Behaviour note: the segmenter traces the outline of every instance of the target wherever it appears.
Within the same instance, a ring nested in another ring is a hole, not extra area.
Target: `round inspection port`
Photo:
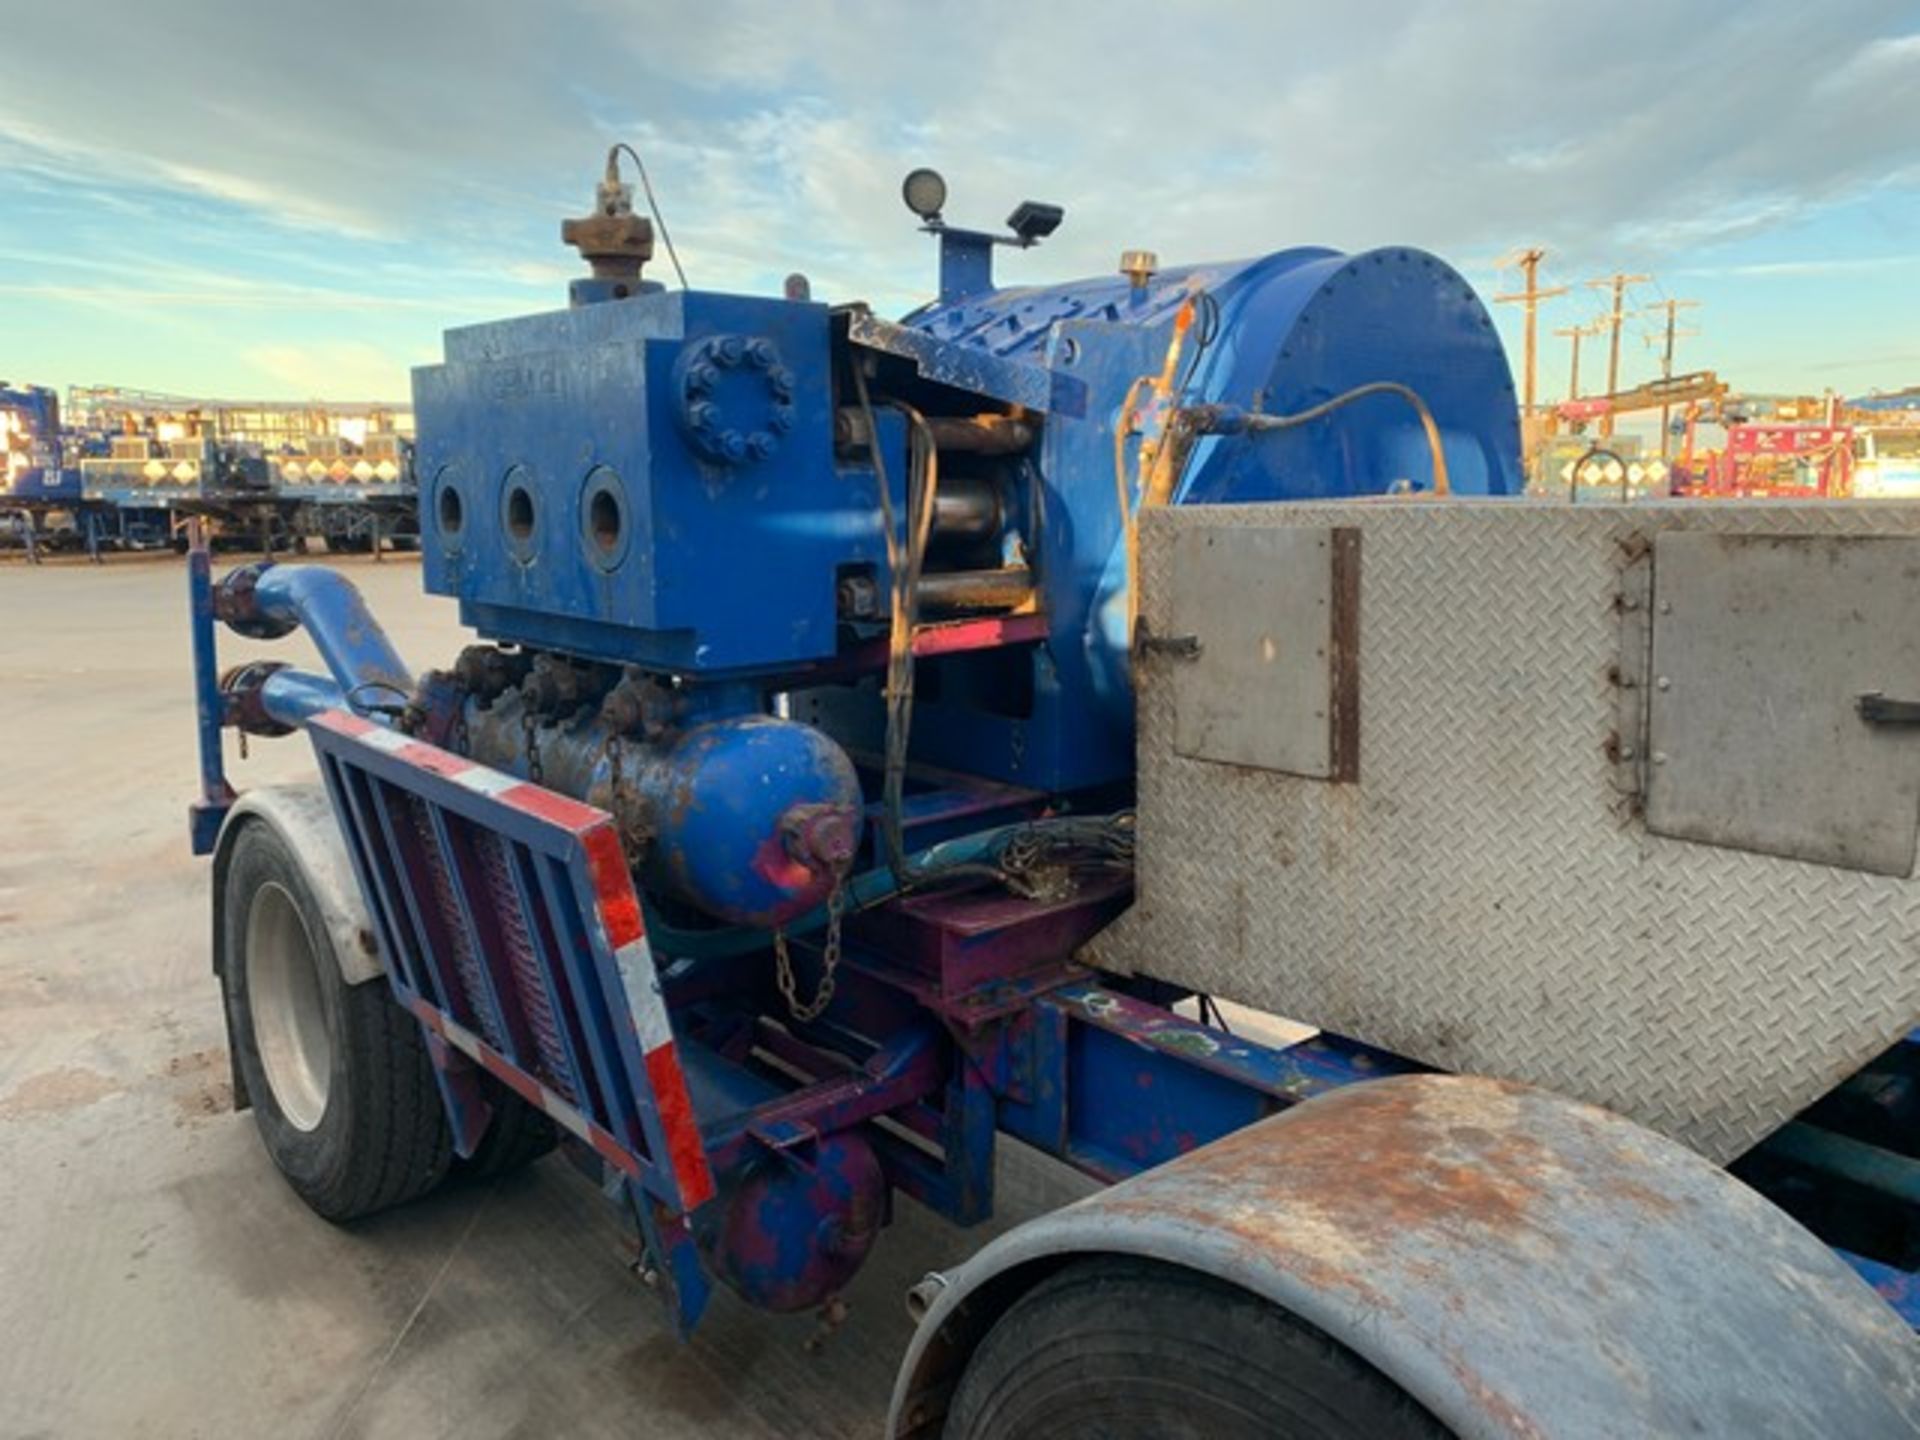
[[[622,524],[618,503],[609,492],[602,491],[595,494],[590,504],[588,518],[591,537],[602,551],[610,551],[616,548],[620,539]]]
[[[423,492],[421,521],[424,526],[431,521],[440,551],[449,556],[459,555],[464,544],[466,476],[459,466],[450,464],[442,467],[435,473],[430,491]],[[431,495],[430,503],[425,497]]]
[[[624,486],[618,474],[609,467],[597,466],[589,473],[583,486],[580,509],[583,548],[590,563],[604,572],[614,571],[623,563],[629,550],[630,530]]]
[[[524,466],[514,465],[503,479],[499,515],[502,536],[509,554],[523,565],[533,563],[539,518],[534,493],[535,485],[533,473]]]
[[[531,537],[534,527],[534,513],[532,495],[523,487],[516,487],[509,492],[507,506],[507,526],[509,534],[517,540],[525,540]]]

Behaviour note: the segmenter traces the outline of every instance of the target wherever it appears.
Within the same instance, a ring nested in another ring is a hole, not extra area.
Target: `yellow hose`
[[[1132,489],[1126,472],[1124,445],[1133,421],[1133,408],[1142,385],[1150,386],[1155,397],[1163,403],[1172,392],[1185,341],[1196,312],[1196,297],[1189,296],[1176,313],[1169,343],[1159,375],[1136,377],[1126,392],[1115,429],[1114,458],[1119,515],[1125,540],[1126,582],[1129,609],[1128,634],[1130,645],[1137,614],[1137,587],[1134,581],[1138,571],[1137,509],[1131,502]],[[1161,451],[1159,439],[1142,439],[1138,466],[1143,472],[1156,465]],[[1144,486],[1140,498],[1140,508],[1149,502]]]

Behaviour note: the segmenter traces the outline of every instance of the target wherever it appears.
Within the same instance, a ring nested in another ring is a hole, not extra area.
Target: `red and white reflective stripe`
[[[348,712],[336,709],[317,714],[311,723],[356,740],[459,785],[473,793],[508,804],[512,808],[558,826],[577,835],[607,820],[604,813],[590,806]]]
[[[644,929],[640,907],[615,826],[605,812],[336,708],[320,713],[312,722],[573,834],[584,848],[595,896],[595,915],[621,979],[674,1178],[684,1210],[693,1210],[712,1196],[715,1189]],[[614,1137],[422,1000],[416,1008],[440,1034],[604,1154],[604,1145],[619,1146]],[[630,1158],[620,1168],[630,1171]]]
[[[695,1209],[713,1195],[714,1184],[676,1048],[631,877],[613,823],[606,820],[581,836],[595,893],[597,915],[609,948],[614,955],[647,1074],[671,1168],[685,1209]]]
[[[517,1067],[479,1037],[450,1019],[425,999],[415,997],[409,1007],[423,1025],[507,1085],[526,1102],[539,1108],[558,1124],[589,1145],[602,1158],[633,1179],[641,1178],[639,1162],[610,1132],[587,1117],[562,1096]]]

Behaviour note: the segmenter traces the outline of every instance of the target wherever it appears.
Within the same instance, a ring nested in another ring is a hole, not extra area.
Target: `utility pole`
[[[1607,384],[1607,392],[1610,396],[1618,391],[1618,369],[1621,328],[1624,316],[1623,303],[1626,287],[1632,284],[1645,283],[1653,278],[1649,275],[1617,272],[1610,276],[1588,281],[1590,287],[1604,289],[1610,288],[1612,293],[1611,309],[1603,318],[1611,330]],[[1613,431],[1613,417],[1610,411],[1601,420],[1601,438],[1611,437]]]
[[[1579,325],[1558,329],[1553,332],[1556,336],[1570,337],[1571,345],[1571,354],[1569,376],[1568,401],[1579,399],[1579,376],[1582,339],[1587,336],[1597,334],[1604,328],[1604,321],[1585,326]]]
[[[1665,312],[1664,343],[1662,358],[1662,377],[1671,379],[1673,371],[1673,361],[1676,338],[1683,335],[1690,336],[1699,334],[1697,330],[1680,331],[1676,329],[1676,316],[1680,309],[1697,307],[1701,302],[1695,300],[1669,298],[1647,309],[1647,313]],[[1668,459],[1670,451],[1670,406],[1663,406],[1661,414],[1661,459]]]
[[[1535,408],[1536,384],[1536,329],[1538,301],[1567,293],[1565,285],[1542,290],[1537,286],[1537,269],[1546,252],[1539,247],[1530,247],[1521,251],[1500,268],[1510,265],[1519,268],[1524,279],[1524,286],[1519,292],[1493,296],[1495,303],[1520,303],[1524,305],[1524,346],[1522,415],[1530,418]]]

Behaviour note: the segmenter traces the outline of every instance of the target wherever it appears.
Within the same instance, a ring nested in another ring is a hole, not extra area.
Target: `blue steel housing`
[[[1253,260],[1169,270],[1138,286],[1119,276],[941,299],[907,316],[902,328],[855,324],[877,344],[910,360],[926,380],[968,387],[1047,416],[1036,472],[1053,525],[1040,527],[1037,563],[1051,644],[1033,652],[1032,712],[1017,718],[929,701],[915,724],[920,754],[930,762],[1048,789],[1071,789],[1131,778],[1133,763],[1125,566],[1115,488],[1115,430],[1133,382],[1162,368],[1182,305],[1208,296],[1211,326],[1188,345],[1176,383],[1181,404],[1237,405],[1274,415],[1298,412],[1366,383],[1397,380],[1423,396],[1438,422],[1456,492],[1507,496],[1523,490],[1517,412],[1506,357],[1484,307],[1456,271],[1431,255],[1399,247],[1353,256],[1299,247]],[[1432,464],[1415,415],[1391,396],[1363,398],[1312,426],[1246,443],[1206,439],[1196,448],[1176,502],[1216,503],[1340,497],[1432,488]],[[1151,425],[1121,437],[1125,467],[1135,474]]]
[[[1076,966],[1074,951],[1128,903],[1132,758],[1126,518],[1142,504],[1293,499],[1434,490],[1505,496],[1521,488],[1513,385],[1486,311],[1454,270],[1418,251],[1293,249],[1251,261],[1016,290],[992,289],[982,253],[949,256],[947,295],[896,324],[854,308],[583,282],[572,309],[449,332],[444,363],[416,371],[425,581],[490,642],[416,681],[343,581],[255,567],[211,587],[202,556],[193,572],[204,779],[195,846],[207,850],[232,795],[220,767],[219,728],[312,733],[395,993],[424,1024],[459,1152],[473,1154],[488,1126],[485,1077],[554,1115],[629,1202],[682,1330],[699,1321],[712,1278],[774,1310],[828,1305],[867,1255],[898,1191],[965,1225],[991,1214],[995,1133],[1009,1133],[1104,1180],[1122,1180],[1327,1091],[1420,1067],[1333,1035],[1271,1048],[1170,1009],[1188,996]],[[301,624],[319,641],[329,677],[253,665],[213,687],[214,618],[259,635]],[[1322,418],[1267,431],[1250,422],[1333,404]],[[696,751],[669,785],[641,776]]]
[[[870,477],[838,474],[833,460],[827,312],[824,306],[687,292],[662,293],[448,332],[445,363],[416,371],[417,462],[423,478],[426,586],[459,599],[463,619],[486,636],[699,676],[795,666],[834,654],[836,570],[880,562],[882,539]]]

